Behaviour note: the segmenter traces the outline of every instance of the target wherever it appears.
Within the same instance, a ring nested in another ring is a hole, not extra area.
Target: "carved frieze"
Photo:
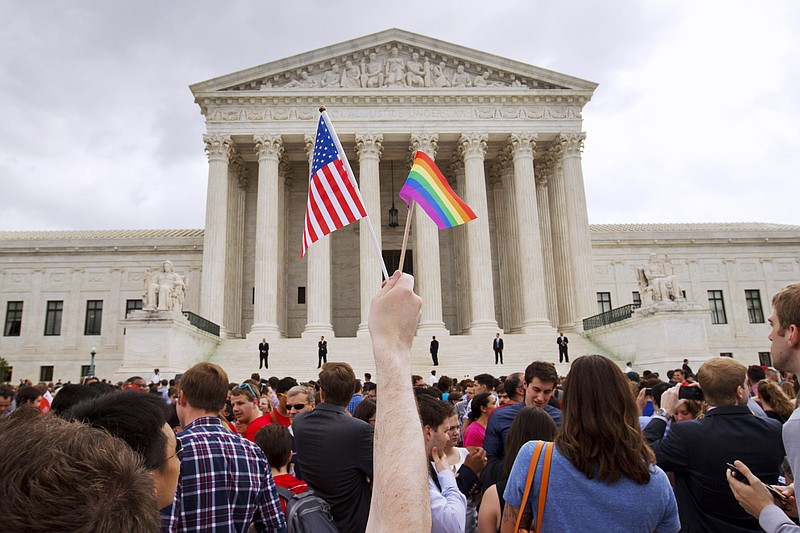
[[[244,91],[282,89],[341,89],[345,90],[362,89],[423,88],[524,89],[562,89],[563,87],[516,73],[492,67],[439,52],[402,43],[394,42],[301,66],[292,70],[269,75],[230,87],[225,91]]]

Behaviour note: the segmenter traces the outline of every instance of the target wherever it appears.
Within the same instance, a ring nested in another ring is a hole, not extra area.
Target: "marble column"
[[[366,210],[371,220],[377,241],[382,243],[380,197],[380,180],[379,165],[383,139],[383,134],[366,133],[355,135],[355,146],[359,163],[359,187]],[[362,218],[359,222],[360,270],[360,321],[357,331],[357,336],[368,335],[368,317],[370,304],[374,294],[379,290],[383,275],[381,265],[382,258],[378,256],[368,225],[370,221]]]
[[[553,165],[551,178],[549,182],[548,194],[549,210],[551,217],[551,229],[553,253],[553,259],[558,312],[557,328],[561,331],[572,331],[575,326],[573,295],[573,274],[570,261],[570,228],[567,215],[567,193],[564,182],[561,160],[562,146],[555,142],[549,151]]]
[[[279,274],[278,267],[280,254],[278,233],[281,214],[279,210],[280,199],[279,172],[279,162],[284,149],[282,137],[278,135],[263,134],[254,136],[255,146],[259,162],[256,219],[255,274],[255,292],[254,321],[249,333],[255,338],[279,335],[278,318],[278,286]]]
[[[307,264],[307,322],[301,337],[306,338],[324,336],[331,338],[335,337],[332,325],[331,260],[330,233],[321,238],[310,246],[306,252],[305,257]],[[314,136],[307,133],[305,137],[306,152],[309,159],[309,176],[313,158]]]
[[[220,335],[225,338],[226,334],[224,319],[224,301],[226,268],[227,226],[228,168],[229,160],[234,151],[232,140],[229,135],[204,135],[205,146],[209,161],[209,173],[207,193],[206,220],[204,235],[202,289],[200,312],[201,316],[220,326]]]
[[[518,231],[519,253],[519,262],[515,267],[521,269],[520,286],[523,306],[522,331],[528,333],[545,326],[550,327],[547,313],[544,265],[542,255],[542,247],[533,161],[536,136],[528,133],[516,133],[509,136],[508,152],[512,155],[514,164],[514,194],[516,205],[516,225],[522,231]]]
[[[558,309],[556,289],[556,281],[553,257],[551,218],[549,204],[549,190],[547,185],[552,164],[548,155],[543,158],[535,160],[536,188],[536,193],[540,224],[540,234],[542,245],[542,255],[545,273],[544,283],[546,292],[548,316],[551,326],[556,327],[558,323]]]
[[[491,258],[488,252],[491,248],[488,221],[488,208],[484,164],[488,135],[483,133],[462,134],[459,140],[459,148],[463,156],[465,171],[465,201],[477,215],[476,219],[466,224],[469,270],[471,309],[470,334],[476,334],[487,330],[496,331],[498,326],[495,315],[494,295]]]
[[[278,248],[279,252],[278,267],[278,285],[277,306],[278,325],[282,336],[286,336],[288,331],[288,323],[287,306],[288,302],[287,279],[287,265],[289,254],[287,247],[289,224],[286,224],[286,204],[287,190],[291,190],[294,179],[294,174],[292,166],[284,155],[279,164],[278,216]]]
[[[568,192],[566,196],[568,223],[570,231],[570,260],[573,272],[573,290],[575,298],[575,314],[573,320],[577,326],[582,327],[582,319],[596,314],[596,295],[594,281],[591,240],[581,161],[581,154],[585,133],[569,133],[558,136],[562,147],[563,169],[565,185]]]
[[[412,234],[414,249],[414,263],[415,285],[418,293],[424,302],[417,331],[417,335],[448,335],[442,316],[441,271],[439,243],[439,230],[433,221],[420,206],[415,204],[413,209]],[[415,133],[410,136],[410,145],[409,149],[412,161],[417,151],[421,151],[435,160],[436,153],[438,148],[438,134]]]
[[[456,310],[455,333],[461,334],[467,331],[471,322],[469,286],[469,269],[467,243],[467,223],[451,229],[453,235],[455,291]],[[463,161],[457,152],[452,157],[448,171],[449,182],[458,196],[463,199],[465,198],[465,178]]]
[[[244,261],[243,254],[244,232],[244,215],[245,193],[248,175],[244,160],[240,154],[236,154],[230,158],[229,167],[229,177],[227,217],[227,228],[228,232],[226,252],[225,306],[224,320],[229,337],[239,338],[243,336],[242,325],[242,285]]]
[[[510,224],[505,202],[506,198],[502,184],[502,163],[496,162],[489,170],[489,183],[494,204],[495,232],[496,237],[494,241],[498,267],[498,275],[500,299],[501,320],[498,326],[508,333],[512,329],[513,311],[513,294],[517,292],[511,278],[514,271],[511,266],[509,239]]]

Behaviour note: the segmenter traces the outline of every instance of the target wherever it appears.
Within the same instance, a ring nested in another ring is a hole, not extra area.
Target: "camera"
[[[682,399],[698,401],[704,401],[703,391],[699,387],[685,386],[685,385],[680,387],[679,392],[679,399]]]

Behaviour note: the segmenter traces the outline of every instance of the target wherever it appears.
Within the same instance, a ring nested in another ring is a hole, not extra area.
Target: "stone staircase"
[[[531,334],[504,334],[504,365],[495,365],[492,344],[495,331],[488,331],[473,335],[446,336],[436,335],[440,343],[439,366],[433,367],[429,353],[430,335],[415,337],[412,348],[412,372],[428,379],[431,369],[437,369],[437,376],[445,375],[458,379],[483,373],[499,376],[523,370],[533,360],[554,361],[560,374],[567,374],[569,364],[558,364],[557,331],[551,327]],[[312,338],[267,339],[270,345],[269,370],[259,370],[258,343],[261,339],[225,339],[208,360],[224,367],[232,381],[241,382],[255,372],[259,372],[261,377],[278,376],[292,376],[301,381],[317,379],[317,337]],[[328,338],[328,361],[345,361],[352,365],[358,378],[362,379],[365,372],[371,372],[375,381],[380,380],[375,371],[369,334],[360,337]],[[612,359],[622,367],[623,363],[616,357],[579,333],[568,334],[571,359],[590,353],[599,353]]]

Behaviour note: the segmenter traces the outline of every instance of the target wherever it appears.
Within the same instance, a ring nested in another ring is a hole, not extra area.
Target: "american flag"
[[[323,114],[320,118],[315,143],[311,171],[307,206],[301,250],[301,260],[310,245],[329,233],[367,216],[361,195],[354,180],[349,177],[347,169],[346,156],[336,147],[340,145],[328,125]]]

